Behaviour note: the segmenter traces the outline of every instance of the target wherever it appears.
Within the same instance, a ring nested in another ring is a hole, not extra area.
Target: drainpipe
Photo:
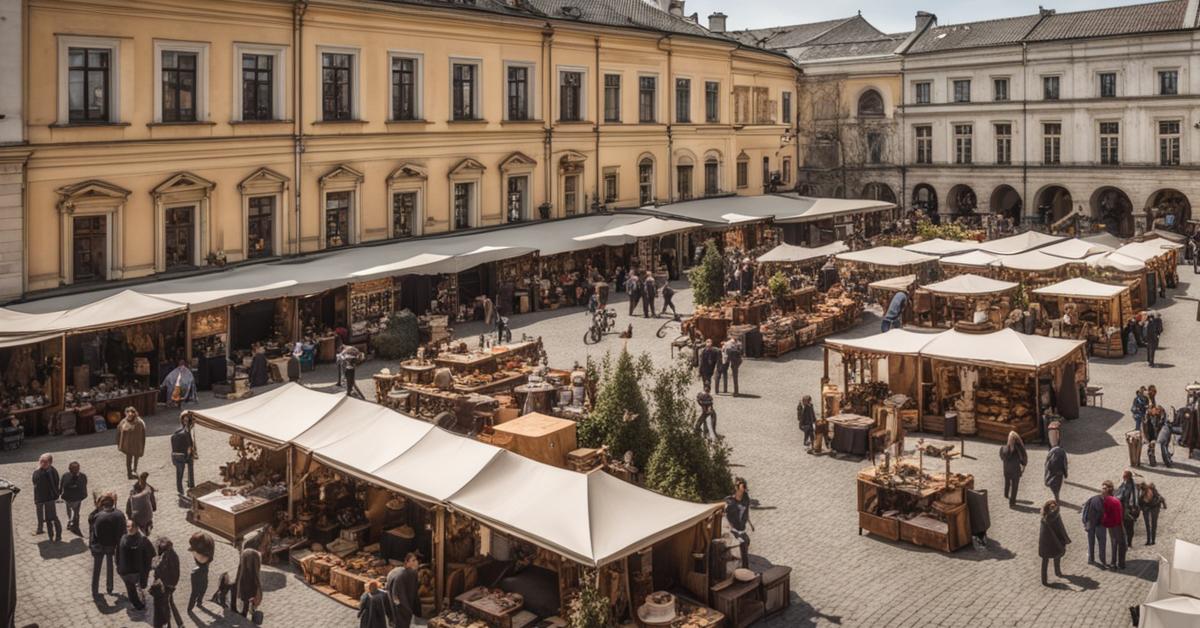
[[[666,113],[667,117],[666,127],[667,141],[667,151],[668,193],[668,202],[674,202],[675,198],[673,162],[673,141],[672,116],[674,111],[672,99],[673,89],[672,60],[672,49],[669,45],[665,50],[662,46],[662,42],[670,40],[671,36],[667,35],[658,40],[657,46],[660,51],[665,51],[667,55],[667,75],[664,87],[668,108]]]
[[[595,143],[595,162],[594,166],[595,176],[595,192],[593,200],[593,206],[598,209],[602,206],[602,195],[603,185],[601,175],[601,162],[600,158],[601,148],[600,127],[603,115],[602,106],[602,75],[600,65],[600,38],[597,34],[594,38],[595,52],[595,93],[594,97],[595,107],[594,113],[595,117],[594,129]]]
[[[547,22],[542,30],[542,64],[544,69],[543,106],[542,114],[544,129],[543,143],[544,147],[544,202],[538,207],[542,218],[549,218],[552,207],[552,187],[551,182],[555,172],[552,162],[552,136],[553,130],[551,124],[553,112],[552,54],[553,27]]]
[[[899,157],[900,195],[897,200],[900,210],[898,218],[903,218],[907,216],[907,208],[911,201],[907,188],[907,153],[906,140],[907,136],[906,115],[906,87],[907,83],[906,76],[905,58],[901,55],[900,62],[900,74],[901,82],[899,116],[900,153]]]
[[[293,128],[293,167],[294,171],[293,182],[294,193],[293,198],[294,228],[292,234],[295,240],[293,254],[301,253],[302,232],[302,155],[305,150],[303,124],[304,114],[302,80],[303,38],[303,17],[308,7],[307,0],[296,0],[293,6],[293,101],[294,115]]]
[[[1022,205],[1022,212],[1021,221],[1028,225],[1032,222],[1028,216],[1029,205],[1028,186],[1028,140],[1029,130],[1027,105],[1028,101],[1027,82],[1027,44],[1022,41],[1022,102]]]

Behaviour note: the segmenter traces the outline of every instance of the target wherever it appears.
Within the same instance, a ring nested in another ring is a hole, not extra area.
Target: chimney
[[[1183,21],[1183,28],[1188,29],[1196,27],[1198,10],[1200,8],[1200,0],[1188,0]]]
[[[919,32],[924,30],[929,27],[936,26],[937,24],[937,18],[935,14],[923,11],[916,12],[915,31]]]
[[[684,0],[669,0],[668,10],[670,14],[679,17],[684,17]]]
[[[1047,9],[1040,5],[1039,6],[1039,15],[1043,18],[1050,16],[1055,15],[1056,10],[1052,9]]]
[[[714,33],[726,33],[726,22],[727,16],[720,12],[709,14],[708,19],[708,29]]]

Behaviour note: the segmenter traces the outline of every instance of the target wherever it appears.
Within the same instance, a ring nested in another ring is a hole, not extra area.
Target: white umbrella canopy
[[[1103,298],[1116,296],[1128,289],[1126,286],[1122,286],[1102,283],[1083,278],[1071,278],[1054,284],[1033,290],[1035,294],[1051,296],[1081,297],[1088,298]]]
[[[919,253],[939,256],[956,254],[976,250],[980,247],[980,242],[970,241],[947,240],[940,238],[935,238],[930,240],[914,243],[902,247],[907,250]]]
[[[839,240],[832,243],[818,247],[809,247],[799,246],[783,243],[760,256],[755,260],[760,263],[777,262],[794,263],[823,258],[843,252],[848,251],[849,247]]]
[[[973,274],[968,273],[923,286],[924,289],[936,294],[975,295],[992,294],[1016,289],[1020,284],[1012,282],[997,280]]]

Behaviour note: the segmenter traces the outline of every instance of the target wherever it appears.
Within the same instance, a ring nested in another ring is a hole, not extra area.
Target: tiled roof
[[[909,49],[908,53],[919,53],[982,47],[1020,43],[1041,18],[1040,14],[960,24],[937,26],[931,28],[921,35]]]
[[[1027,37],[1027,41],[1041,41],[1083,38],[1177,30],[1185,28],[1183,22],[1187,0],[1169,0],[1169,1],[1049,15],[1040,22]]]
[[[747,45],[775,49],[782,49],[802,45],[806,43],[855,18],[861,19],[860,15],[850,17],[805,24],[800,24],[730,32],[730,35]]]
[[[785,50],[798,63],[812,62],[825,60],[861,57],[871,57],[892,54],[898,46],[903,42],[904,36],[898,38],[874,41],[798,47]]]
[[[805,42],[809,44],[842,44],[860,42],[885,40],[889,37],[877,29],[860,16],[855,16],[817,37]]]

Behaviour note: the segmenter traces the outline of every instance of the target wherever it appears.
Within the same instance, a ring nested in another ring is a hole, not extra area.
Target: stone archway
[[[864,185],[859,198],[895,203],[897,199],[892,189],[886,184],[878,182],[872,182]]]
[[[1118,237],[1127,238],[1134,236],[1133,206],[1127,194],[1118,188],[1108,186],[1097,189],[1093,194],[1090,205],[1093,219],[1103,224],[1106,231]]]
[[[1023,203],[1019,193],[1012,186],[1004,184],[999,186],[992,192],[989,203],[990,211],[994,214],[1008,218],[1015,225],[1019,224],[1022,218],[1023,208]]]
[[[952,212],[957,215],[967,215],[975,212],[978,204],[976,194],[972,188],[964,184],[960,184],[952,187],[950,190],[947,201]]]
[[[1186,195],[1175,189],[1161,189],[1150,195],[1145,207],[1148,229],[1163,228],[1182,232],[1191,217],[1191,208],[1190,201]]]
[[[932,218],[937,215],[938,205],[938,198],[936,190],[930,184],[921,183],[913,187],[912,202],[913,209],[918,209],[923,211]]]
[[[1073,200],[1069,191],[1062,186],[1052,185],[1044,188],[1037,194],[1037,208],[1039,217],[1044,225],[1049,225],[1065,217],[1072,209]]]

